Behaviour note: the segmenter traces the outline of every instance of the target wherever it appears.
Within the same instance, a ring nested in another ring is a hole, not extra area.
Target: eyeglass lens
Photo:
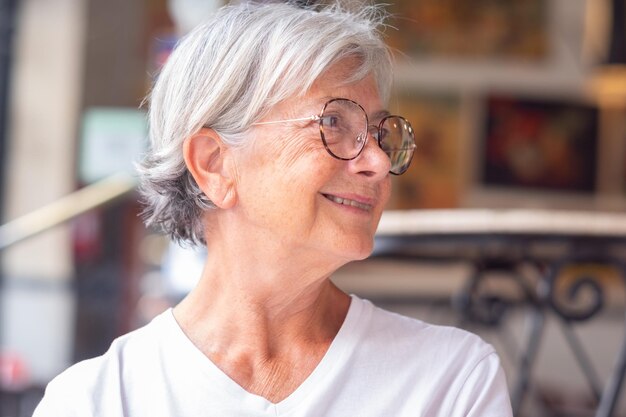
[[[334,99],[327,103],[320,119],[320,128],[322,139],[326,148],[331,155],[339,159],[348,160],[356,158],[362,151],[366,141],[368,130],[368,121],[367,116],[363,108],[355,102],[345,99]],[[378,139],[380,146],[389,157],[391,162],[390,172],[394,174],[401,174],[407,169],[411,161],[415,146],[414,141],[414,134],[410,124],[404,118],[397,116],[391,116],[383,119],[378,127],[379,132],[374,132],[374,136]]]
[[[337,99],[328,102],[321,117],[320,122],[322,137],[326,147],[331,154],[340,159],[350,160],[359,155],[365,143],[367,128],[367,116],[361,107],[356,103],[349,100]]]
[[[415,147],[413,127],[404,118],[397,116],[391,116],[383,119],[379,126],[380,135],[379,140],[380,148],[389,156],[391,163],[391,167],[390,171],[395,174],[401,174],[407,170],[411,162]]]

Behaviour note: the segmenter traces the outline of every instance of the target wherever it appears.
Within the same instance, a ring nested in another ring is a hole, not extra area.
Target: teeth
[[[367,204],[358,202],[353,200],[345,199],[336,196],[324,194],[330,200],[336,203],[346,205],[353,206],[359,208],[363,210],[368,210],[372,207],[371,206]]]

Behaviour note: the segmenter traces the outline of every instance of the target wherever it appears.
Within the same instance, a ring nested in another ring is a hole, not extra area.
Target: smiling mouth
[[[343,198],[328,194],[323,194],[323,196],[332,201],[338,204],[355,207],[364,210],[368,211],[372,209],[372,205],[371,205],[353,200]]]

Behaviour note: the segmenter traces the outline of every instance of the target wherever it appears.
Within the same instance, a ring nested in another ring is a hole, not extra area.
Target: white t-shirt
[[[367,417],[512,417],[506,382],[497,356],[492,347],[473,334],[454,328],[431,325],[377,308],[369,302],[353,296],[346,319],[322,360],[305,381],[287,398],[277,403],[247,392],[225,374],[193,345],[177,324],[171,310],[164,312],[144,327],[115,340],[103,356],[78,363],[54,379],[48,386],[44,397],[35,412],[34,417],[144,416],[149,417],[173,416],[178,417],[220,416]]]

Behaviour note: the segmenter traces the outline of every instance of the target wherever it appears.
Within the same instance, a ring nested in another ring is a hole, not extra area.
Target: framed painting
[[[484,185],[571,192],[593,192],[596,188],[598,129],[598,108],[587,104],[567,101],[555,101],[499,96],[491,96],[486,101],[482,155],[482,181]]]
[[[542,61],[548,57],[550,47],[549,24],[549,8],[550,4],[548,0],[510,0],[504,1],[482,0],[396,0],[388,7],[393,16],[390,25],[399,30],[388,29],[387,34],[390,45],[414,57],[423,58],[455,58],[527,61],[533,62]]]
[[[431,208],[450,208],[459,206],[461,188],[460,157],[460,101],[457,96],[419,93],[414,92],[400,94],[393,102],[397,103],[392,111],[405,117],[410,121],[416,133],[417,148],[410,169],[401,176],[393,177],[393,191],[389,209]]]

